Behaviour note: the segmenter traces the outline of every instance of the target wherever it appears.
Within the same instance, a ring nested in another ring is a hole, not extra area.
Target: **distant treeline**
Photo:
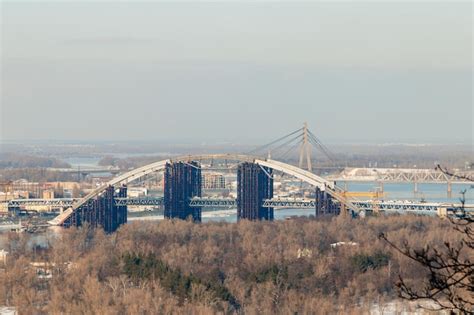
[[[28,155],[13,153],[0,153],[0,169],[11,168],[70,168],[71,165],[58,159],[51,157],[42,157],[38,156]]]
[[[143,156],[123,158],[119,158],[111,156],[106,156],[97,163],[101,166],[112,166],[117,167],[123,170],[127,170],[132,169],[152,163],[161,160],[169,158],[165,156]]]
[[[48,170],[44,168],[8,168],[6,169],[0,169],[0,181],[13,181],[21,179],[27,180],[31,182],[43,182],[66,181],[77,181],[77,174],[66,173],[62,172]]]
[[[320,167],[331,167],[335,166],[342,167],[403,168],[417,168],[434,169],[438,163],[450,169],[456,168],[461,169],[468,167],[474,168],[474,160],[472,157],[472,152],[461,150],[456,150],[450,151],[439,147],[438,151],[431,147],[409,147],[400,145],[394,146],[385,147],[381,146],[364,146],[366,147],[355,146],[353,151],[346,149],[336,148],[333,155],[335,159],[331,160],[316,151],[313,154],[313,166]],[[106,156],[99,161],[99,165],[104,166],[114,166],[126,170],[142,166],[150,163],[169,158],[169,156],[143,156],[123,158],[119,158],[112,156]],[[282,158],[276,154],[271,156],[273,159],[280,160],[297,166],[300,160],[297,151]]]

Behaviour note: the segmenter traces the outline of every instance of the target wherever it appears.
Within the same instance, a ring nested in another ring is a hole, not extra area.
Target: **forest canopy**
[[[435,218],[407,216],[381,217],[361,220],[344,218],[298,219],[269,222],[211,223],[195,224],[185,221],[137,222],[127,224],[111,235],[86,227],[65,230],[48,236],[48,247],[31,247],[30,236],[26,234],[10,234],[6,249],[10,254],[4,271],[0,273],[0,304],[17,306],[21,314],[93,313],[98,314],[149,314],[179,312],[203,314],[243,312],[247,314],[278,313],[358,314],[397,300],[396,282],[399,274],[416,287],[422,287],[427,272],[405,256],[391,250],[390,245],[377,237],[382,231],[398,242],[406,242],[417,249],[427,244],[440,247],[445,240],[455,241],[449,222]],[[32,262],[47,263],[51,278],[38,277],[38,270],[32,267],[24,269]],[[330,246],[338,242],[346,242],[346,245]],[[409,306],[400,301],[400,308]]]

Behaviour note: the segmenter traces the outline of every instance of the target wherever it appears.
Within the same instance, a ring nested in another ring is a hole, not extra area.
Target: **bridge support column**
[[[447,196],[448,198],[452,198],[452,183],[449,181],[448,180],[447,187]]]
[[[417,194],[418,192],[418,183],[416,182],[414,182],[414,194]]]
[[[85,204],[78,208],[62,225],[66,227],[74,226],[79,227],[86,223],[90,224],[90,226],[95,227],[101,226],[107,233],[111,233],[117,230],[119,226],[127,222],[127,206],[115,206],[115,197],[126,197],[126,187],[122,186],[116,192],[114,186],[108,186],[100,196],[90,200]]]
[[[333,202],[332,198],[327,192],[322,190],[318,187],[316,187],[315,196],[316,194],[315,205],[315,217],[327,214],[338,214],[340,211],[339,207]]]
[[[318,186],[317,188],[316,186],[315,197],[315,216],[317,217],[323,214],[323,193]]]
[[[19,214],[21,209],[19,208],[21,207],[8,207],[8,211],[9,215],[14,215],[12,216],[17,217]]]
[[[262,167],[258,164],[245,162],[239,165],[237,172],[237,219],[260,220],[273,220],[273,208],[267,208],[263,207],[264,200],[273,198],[273,178],[271,177],[272,171],[270,168]]]
[[[201,173],[200,164],[194,160],[190,162],[182,162],[168,163],[165,168],[164,203],[164,217],[170,219],[177,218],[185,220],[190,217],[196,222],[201,222],[201,207],[190,207],[189,203],[192,197],[201,197]]]
[[[119,206],[114,205],[117,209],[117,227],[123,224],[127,223],[128,208],[127,205]],[[117,195],[116,196],[116,197],[121,198],[126,198],[127,196],[127,187],[124,185],[119,188]]]

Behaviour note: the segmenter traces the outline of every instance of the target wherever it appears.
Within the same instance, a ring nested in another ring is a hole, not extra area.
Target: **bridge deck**
[[[382,211],[387,210],[410,210],[437,211],[441,208],[452,209],[458,209],[462,206],[460,204],[446,203],[424,203],[393,201],[388,201],[352,200],[351,202],[362,209],[371,211],[377,209]],[[47,206],[70,207],[79,199],[67,198],[58,198],[56,199],[18,199],[9,201],[9,207],[30,206]],[[316,208],[314,199],[286,199],[273,198],[264,201],[264,207],[283,208],[289,208],[312,209]],[[236,199],[230,198],[216,198],[196,197],[190,200],[190,206],[195,207],[237,207]],[[114,198],[116,206],[163,206],[163,197],[156,197],[154,198]],[[465,209],[474,210],[474,205],[465,205]]]

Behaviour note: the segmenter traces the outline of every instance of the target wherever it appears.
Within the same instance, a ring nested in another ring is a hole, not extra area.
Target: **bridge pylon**
[[[307,122],[304,123],[304,124],[302,137],[303,136],[302,142],[300,147],[299,158],[299,167],[303,169],[303,163],[306,156],[306,158],[307,170],[311,172],[312,172],[311,153],[312,149],[311,144],[309,140]]]

